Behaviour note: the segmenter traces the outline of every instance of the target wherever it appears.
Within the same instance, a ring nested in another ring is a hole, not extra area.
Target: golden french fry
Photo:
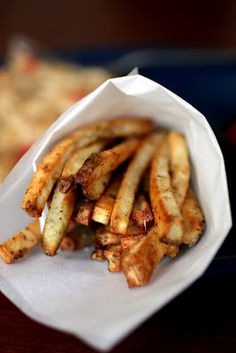
[[[190,165],[188,155],[188,150],[186,141],[184,136],[172,130],[168,135],[169,150],[170,156],[170,162],[171,182],[172,190],[178,206],[181,211],[181,209],[189,186],[190,172]]]
[[[22,257],[28,253],[38,242],[40,237],[40,229],[38,220],[35,220],[25,228],[16,234],[11,238],[0,244],[0,257],[3,259],[5,263],[9,264],[13,263],[18,259]]]
[[[95,221],[103,224],[106,225],[109,223],[111,214],[114,206],[115,200],[116,197],[121,183],[121,178],[119,175],[113,179],[107,187],[102,195],[99,200],[97,200],[94,206],[92,218]]]
[[[93,202],[87,199],[83,199],[79,201],[77,215],[76,213],[75,219],[78,223],[83,225],[87,225],[91,222],[92,218],[94,205]]]
[[[163,133],[159,132],[156,132],[146,137],[133,158],[128,167],[124,175],[116,200],[112,213],[111,218],[111,228],[112,232],[121,234],[125,234],[127,230],[129,219],[131,213],[136,192],[143,174],[149,163],[154,154],[157,147],[163,138]]]
[[[88,158],[79,171],[76,176],[76,180],[82,187],[83,192],[86,197],[92,200],[94,199],[94,189],[96,188],[96,184],[101,178],[114,170],[121,164],[130,157],[139,146],[140,142],[137,138],[130,138],[119,144],[110,149],[103,151],[99,153],[94,153]],[[96,194],[96,199],[102,195],[97,196]]]
[[[61,193],[59,190],[59,181],[54,193],[51,205],[44,227],[41,239],[41,244],[44,251],[46,255],[53,256],[55,255],[58,248],[62,239],[67,232],[69,226],[69,222],[73,212],[76,196],[76,189],[74,188],[70,189],[68,193]]]
[[[198,200],[196,196],[193,192],[193,191],[189,189],[186,196],[183,204],[182,213],[184,221],[184,230],[183,243],[189,246],[192,246],[196,244],[196,243],[199,239],[205,228],[205,219]]]
[[[144,195],[144,194],[139,193],[135,198],[132,211],[131,214],[131,218],[138,227],[146,229],[150,227],[152,223],[154,218],[149,203]]]
[[[67,158],[74,149],[78,147],[84,147],[95,142],[100,139],[105,138],[135,136],[141,136],[146,134],[153,130],[153,123],[148,119],[136,119],[128,118],[120,119],[119,119],[98,121],[98,122],[91,124],[80,129],[58,143],[54,147],[50,152],[46,154],[35,172],[29,185],[22,203],[22,207],[31,217],[40,217],[43,209],[45,205],[53,187],[57,181],[61,174],[62,170]]]
[[[156,267],[160,262],[164,255],[163,249],[161,245],[159,240],[158,229],[154,227],[150,229],[146,236],[141,237],[130,251],[124,251],[122,257],[122,262],[121,260],[123,270],[128,283],[129,287],[141,286],[147,284],[151,277]]]
[[[113,245],[107,246],[105,250],[104,251],[104,255],[105,257],[108,261],[108,270],[111,272],[120,272],[121,270],[121,259],[122,249],[120,244],[117,244]]]
[[[74,208],[76,196],[76,190],[74,186],[65,193],[60,191],[61,187],[61,180],[59,180],[55,191],[52,200],[51,205],[45,224],[43,231],[41,243],[44,250],[47,255],[53,256],[56,252],[64,235],[68,232],[69,222]],[[62,178],[66,178],[74,174],[83,164],[92,152],[102,149],[104,145],[104,141],[101,141],[92,145],[88,147],[78,149],[73,153],[71,155],[67,161],[62,172]]]
[[[88,246],[91,245],[94,239],[94,235],[92,231],[91,231],[89,227],[86,227],[79,225],[74,228],[74,229],[64,236],[64,237],[61,242],[60,247],[63,250],[68,251],[72,251],[79,250]]]
[[[74,144],[72,139],[66,138],[61,141],[45,156],[35,172],[29,185],[26,192],[25,196],[23,200],[22,207],[30,216],[35,217],[40,217],[44,207],[50,194],[53,187],[57,181],[61,174],[64,165],[69,155],[74,148]]]
[[[150,198],[155,220],[158,230],[160,239],[166,242],[174,244],[179,244],[182,242],[183,234],[183,219],[171,189],[171,181],[169,171],[169,152],[168,145],[166,137],[161,143],[158,148],[155,154],[151,164],[150,189]]]
[[[84,163],[89,157],[92,154],[101,151],[105,146],[107,142],[107,141],[103,140],[95,143],[87,147],[82,148],[80,147],[78,148],[73,152],[68,160],[65,165],[60,180],[60,191],[63,192],[68,192],[70,188],[74,186],[74,178],[79,169],[81,168]]]
[[[75,132],[70,136],[73,140],[77,142],[77,147],[82,147],[86,146],[95,142],[99,139],[108,138],[108,139],[118,137],[143,136],[151,132],[154,128],[154,124],[150,119],[146,118],[125,118],[118,118],[106,120],[101,120],[86,126],[80,129]]]
[[[88,188],[85,192],[85,189],[82,189],[84,196],[89,198],[89,200],[94,201],[98,200],[101,196],[106,188],[112,176],[112,173],[110,173],[103,175],[101,178],[93,181],[89,184],[89,190]],[[88,190],[89,196],[87,193]]]

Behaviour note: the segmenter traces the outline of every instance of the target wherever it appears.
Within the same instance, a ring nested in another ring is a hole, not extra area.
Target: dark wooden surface
[[[54,49],[67,47],[80,48],[86,46],[96,46],[137,45],[141,44],[154,46],[158,45],[179,46],[228,47],[235,48],[236,40],[236,23],[235,19],[236,7],[236,0],[218,0],[196,1],[183,0],[173,1],[149,0],[144,1],[110,0],[88,1],[76,0],[42,0],[38,2],[30,0],[12,1],[0,0],[0,54],[4,54],[8,38],[17,33],[22,33],[37,40],[44,46]]]
[[[236,276],[232,274],[218,277],[204,277],[146,322],[132,334],[111,351],[113,353],[136,352],[134,353],[158,352],[197,353],[195,352],[236,353],[236,308],[235,301],[236,295],[235,282]],[[0,353],[39,353],[43,352],[50,353],[91,353],[96,352],[74,337],[43,326],[29,319],[1,294],[0,299]]]

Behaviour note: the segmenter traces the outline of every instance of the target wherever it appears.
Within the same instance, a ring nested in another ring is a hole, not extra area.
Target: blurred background
[[[234,198],[236,126],[236,1],[230,0],[187,1],[115,0],[85,1],[77,0],[42,0],[38,3],[29,0],[9,1],[1,0],[0,6],[0,182],[4,179],[17,160],[56,118],[62,111],[94,89],[107,78],[126,74],[136,65],[142,74],[164,85],[191,103],[205,115],[213,128],[221,145],[226,162],[233,212],[235,208]],[[229,254],[235,254],[235,241],[231,236],[222,249]]]

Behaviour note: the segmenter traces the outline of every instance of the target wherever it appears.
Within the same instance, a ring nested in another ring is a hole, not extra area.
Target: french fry
[[[133,224],[129,224],[126,234],[124,235],[113,233],[112,233],[110,229],[110,225],[102,226],[98,227],[96,231],[96,236],[95,241],[98,246],[105,246],[115,244],[119,244],[122,240],[124,237],[125,239],[129,237],[134,239],[147,233],[141,228]]]
[[[171,182],[172,190],[177,204],[180,210],[181,210],[187,191],[189,186],[190,172],[190,167],[188,155],[188,150],[186,142],[184,136],[172,130],[168,135],[169,150],[170,156],[170,162]]]
[[[89,157],[92,154],[101,151],[105,146],[107,142],[107,140],[101,140],[87,147],[82,148],[80,147],[75,150],[70,157],[64,167],[61,178],[60,179],[60,192],[64,192],[65,193],[69,191],[75,184],[74,183],[74,179],[75,175]]]
[[[146,135],[151,132],[154,128],[154,124],[150,119],[146,118],[138,119],[140,118],[127,118],[118,118],[106,120],[101,120],[84,127],[75,132],[70,136],[73,140],[77,142],[77,147],[82,147],[86,146],[95,142],[99,139],[108,138],[108,139],[118,137],[142,136]]]
[[[60,142],[45,156],[35,172],[31,181],[26,191],[25,196],[23,200],[22,207],[26,212],[29,215],[33,217],[40,217],[46,202],[50,194],[53,187],[57,181],[61,174],[64,165],[69,155],[74,148],[74,144],[72,139],[66,138]]]
[[[160,240],[173,244],[179,244],[182,242],[183,234],[183,219],[171,189],[171,181],[169,171],[169,150],[166,137],[158,147],[151,164],[150,189],[150,198],[155,220],[158,230]]]
[[[146,134],[153,130],[153,123],[148,119],[139,119],[126,118],[122,119],[106,120],[97,122],[82,128],[70,135],[69,137],[62,140],[47,154],[44,157],[33,176],[26,191],[26,193],[22,203],[22,207],[31,217],[40,217],[51,191],[61,174],[62,170],[67,158],[74,149],[78,147],[84,147],[95,142],[100,139],[105,138],[119,137],[136,136],[141,136]]]
[[[74,229],[64,236],[64,237],[61,242],[60,247],[62,250],[67,251],[72,251],[79,250],[92,244],[92,243],[94,239],[94,235],[92,231],[91,231],[89,227],[85,227],[80,225],[77,225]]]
[[[140,193],[135,197],[135,198],[132,211],[131,214],[131,218],[138,227],[146,229],[150,227],[152,223],[154,218],[152,213],[151,208],[144,194]]]
[[[97,199],[101,196],[101,194],[97,195],[94,191],[96,188],[96,184],[101,178],[114,170],[121,164],[130,157],[139,146],[140,142],[137,138],[130,138],[119,144],[110,149],[103,151],[99,153],[94,153],[88,158],[79,171],[76,176],[76,182],[80,184],[82,187],[83,192],[86,197],[92,200]],[[104,188],[101,193],[104,191],[105,187]]]
[[[50,256],[55,255],[58,248],[63,237],[68,230],[69,222],[74,208],[76,197],[76,190],[74,185],[71,189],[65,193],[60,191],[61,183],[59,179],[52,200],[51,205],[45,224],[42,235],[41,243],[45,253]],[[66,178],[74,174],[83,164],[92,152],[102,149],[104,145],[104,141],[102,141],[88,147],[82,148],[77,149],[70,157],[67,161],[62,172],[62,178]]]
[[[132,210],[134,200],[136,192],[143,174],[155,152],[156,149],[163,137],[163,133],[159,132],[156,132],[146,137],[136,153],[134,157],[130,163],[126,171],[119,190],[114,207],[112,212],[111,219],[111,228],[112,232],[122,234],[126,233],[129,221],[130,214]]]
[[[87,199],[83,199],[79,201],[79,202],[77,214],[76,213],[75,219],[78,223],[83,225],[87,225],[91,222],[92,218],[94,205],[93,202]]]
[[[44,227],[41,239],[41,244],[44,251],[46,255],[50,256],[54,256],[59,246],[62,239],[68,230],[69,224],[70,219],[73,211],[76,198],[76,188],[71,189],[68,193],[61,193],[59,190],[59,182],[56,188],[54,194],[51,205]]]
[[[120,272],[121,270],[121,259],[122,249],[120,244],[117,244],[113,245],[107,246],[105,250],[104,251],[104,255],[105,257],[108,261],[108,270],[111,272]]]
[[[183,243],[189,246],[192,246],[196,244],[199,239],[205,228],[205,221],[204,216],[197,198],[196,196],[191,189],[189,189],[186,196],[183,204],[182,213],[184,221],[184,230]]]
[[[121,178],[122,177],[118,176],[113,180],[112,180],[102,195],[99,200],[96,201],[93,211],[92,220],[93,220],[99,223],[106,225],[109,223],[111,214],[115,203],[115,199],[117,195],[121,182]]]
[[[18,259],[22,257],[28,253],[38,242],[40,237],[40,229],[38,220],[35,220],[25,228],[16,234],[11,238],[0,244],[0,256],[6,264],[10,264],[15,262]]]
[[[123,270],[128,283],[129,287],[142,286],[148,283],[156,267],[160,262],[164,255],[163,248],[160,243],[159,239],[158,230],[155,226],[147,232],[147,235],[139,239],[139,240],[130,251],[124,251],[122,257],[121,261]]]

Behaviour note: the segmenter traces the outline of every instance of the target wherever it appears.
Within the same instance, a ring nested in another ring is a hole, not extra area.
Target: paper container
[[[0,272],[1,289],[5,295],[30,317],[49,326],[72,333],[95,348],[102,350],[108,350],[150,316],[179,294],[204,272],[225,238],[231,226],[231,218],[226,177],[223,157],[215,137],[204,116],[183,100],[162,86],[139,75],[108,80],[95,91],[63,114],[51,127],[40,140],[36,142],[28,152],[20,161],[0,188],[0,217],[1,229],[0,237],[1,242],[28,223],[30,219],[21,209],[21,202],[26,187],[36,165],[56,140],[84,124],[97,120],[120,116],[149,116],[159,125],[180,131],[187,137],[193,171],[192,182],[200,200],[207,222],[206,230],[200,241],[195,247],[183,252],[174,260],[165,262],[159,267],[146,287],[133,289],[129,289],[122,273],[112,274],[107,271],[106,264],[90,260],[89,256],[90,252],[85,250],[77,253],[59,253],[56,257],[50,258],[41,253],[40,249],[36,249],[27,257],[10,266],[1,263]]]

